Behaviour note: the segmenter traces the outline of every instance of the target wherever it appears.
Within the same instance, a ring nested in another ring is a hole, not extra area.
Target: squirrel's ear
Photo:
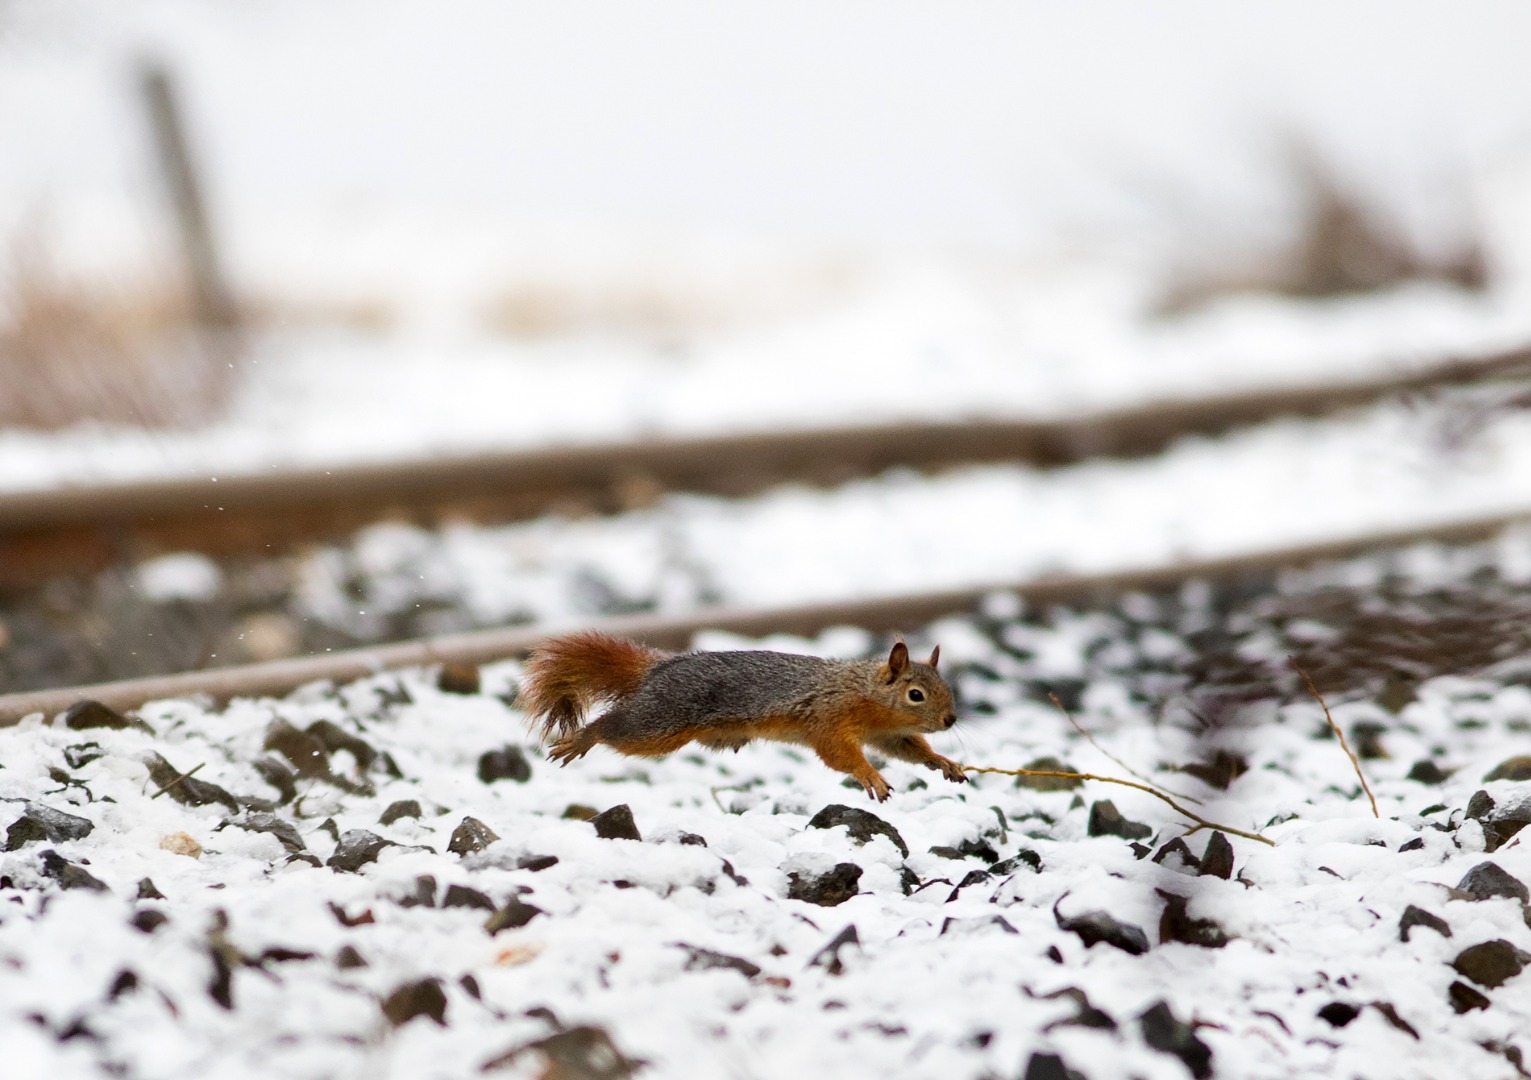
[[[887,663],[887,668],[892,679],[896,679],[907,667],[909,663],[909,655],[907,646],[901,639],[892,646]]]
[[[940,650],[939,645],[935,645],[927,663],[933,669],[937,668],[939,660]]]

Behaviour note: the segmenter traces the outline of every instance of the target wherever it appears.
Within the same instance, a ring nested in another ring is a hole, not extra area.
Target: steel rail
[[[986,419],[648,440],[625,444],[575,446],[232,476],[106,484],[0,495],[0,587],[26,587],[53,573],[96,569],[122,559],[168,550],[269,554],[293,542],[339,536],[382,517],[430,523],[456,518],[508,521],[531,517],[563,505],[615,511],[660,491],[680,490],[734,496],[752,494],[784,481],[835,484],[902,466],[931,471],[967,464],[1009,462],[1047,469],[1099,457],[1139,457],[1158,452],[1187,435],[1211,435],[1287,415],[1320,416],[1388,397],[1491,378],[1531,374],[1531,347],[1363,379],[1150,403],[1058,419]]]
[[[523,655],[549,636],[576,628],[597,629],[665,648],[686,648],[696,633],[710,628],[755,637],[776,633],[811,634],[834,625],[855,625],[872,631],[909,630],[946,615],[972,610],[988,595],[1005,592],[1037,606],[1090,604],[1132,591],[1160,591],[1193,579],[1220,582],[1265,579],[1279,570],[1420,542],[1462,543],[1488,538],[1508,527],[1531,520],[1531,506],[1515,512],[1334,539],[1243,554],[1093,574],[1053,575],[1016,583],[1000,583],[934,592],[817,603],[770,609],[705,609],[679,616],[641,615],[604,618],[581,623],[474,631],[280,661],[83,686],[0,695],[0,726],[12,725],[33,714],[52,716],[87,698],[126,712],[150,701],[197,696],[219,703],[237,697],[279,696],[313,681],[347,682],[391,669],[445,663],[481,664]]]

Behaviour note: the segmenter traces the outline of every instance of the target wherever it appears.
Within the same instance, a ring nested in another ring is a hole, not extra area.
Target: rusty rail
[[[752,610],[706,609],[676,617],[646,615],[615,617],[579,624],[667,648],[686,648],[698,630],[718,629],[756,637],[774,633],[810,634],[834,625],[854,625],[875,631],[913,628],[945,615],[972,610],[985,596],[998,592],[1016,595],[1031,605],[1078,605],[1099,602],[1125,592],[1163,590],[1194,579],[1222,582],[1267,578],[1278,570],[1418,542],[1462,543],[1487,538],[1514,524],[1531,521],[1531,505],[1517,512],[1216,558],[1087,575],[1054,575],[1019,583],[1002,583],[936,592]],[[546,637],[576,628],[567,625],[497,629],[448,635],[290,660],[0,696],[0,726],[11,725],[32,714],[54,715],[82,699],[94,699],[122,711],[154,700],[198,696],[221,702],[236,697],[281,695],[315,680],[347,682],[388,669],[450,662],[480,664],[523,655]]]
[[[202,550],[213,554],[270,553],[295,542],[339,536],[384,517],[430,524],[457,517],[500,522],[528,518],[562,506],[611,512],[663,491],[680,490],[734,496],[752,494],[784,481],[834,484],[901,466],[933,471],[969,464],[1008,462],[1049,469],[1090,458],[1148,456],[1189,435],[1210,435],[1286,415],[1317,416],[1397,395],[1498,377],[1531,375],[1531,347],[1446,362],[1401,375],[1148,404],[1054,420],[993,419],[653,440],[627,444],[579,446],[236,476],[190,478],[0,495],[0,587],[27,586],[52,573],[95,569],[119,560],[167,550]]]

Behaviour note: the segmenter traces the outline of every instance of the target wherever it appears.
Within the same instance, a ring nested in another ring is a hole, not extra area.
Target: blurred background
[[[502,3],[0,0],[0,494],[48,493],[106,482],[215,478],[632,439],[984,419],[1068,417],[1213,395],[1399,374],[1531,345],[1531,13],[1520,3],[1004,3],[906,4]],[[1160,463],[1021,480],[1021,494],[969,480],[965,495],[885,479],[877,503],[895,520],[933,517],[871,570],[854,552],[885,526],[839,504],[707,509],[634,484],[621,508],[650,511],[642,541],[607,527],[515,535],[521,561],[458,553],[459,575],[502,582],[470,615],[373,627],[380,601],[358,564],[417,582],[448,540],[396,530],[281,576],[281,608],[304,625],[326,612],[361,637],[603,611],[796,600],[1216,552],[1217,547],[1392,522],[1407,509],[1502,510],[1525,491],[1519,385],[1425,410],[1415,401],[1361,417],[1333,437],[1285,427]],[[230,568],[134,547],[123,572],[136,598],[202,603],[233,579]],[[1301,498],[1253,505],[1236,493],[1285,485],[1270,470],[1305,446]],[[765,588],[719,561],[743,552],[813,586]],[[50,592],[54,610],[99,610],[99,582]],[[587,551],[529,585],[515,578],[523,559]],[[250,659],[323,645],[289,628],[263,651],[220,653]],[[229,634],[224,620],[182,652],[209,661]],[[994,546],[950,548],[959,521]],[[70,667],[71,677],[136,670],[116,662]],[[397,582],[388,595],[413,613],[425,602]],[[1137,548],[1102,542],[1125,531],[1154,537]],[[758,538],[791,515],[792,540]],[[1486,451],[1484,419],[1510,416]]]

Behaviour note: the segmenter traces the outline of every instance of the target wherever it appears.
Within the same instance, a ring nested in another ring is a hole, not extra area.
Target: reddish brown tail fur
[[[520,703],[532,721],[541,721],[543,738],[568,734],[580,726],[587,708],[596,701],[621,699],[637,691],[651,665],[668,654],[625,640],[594,632],[582,632],[548,640],[531,654],[526,667],[527,677],[522,687]]]

